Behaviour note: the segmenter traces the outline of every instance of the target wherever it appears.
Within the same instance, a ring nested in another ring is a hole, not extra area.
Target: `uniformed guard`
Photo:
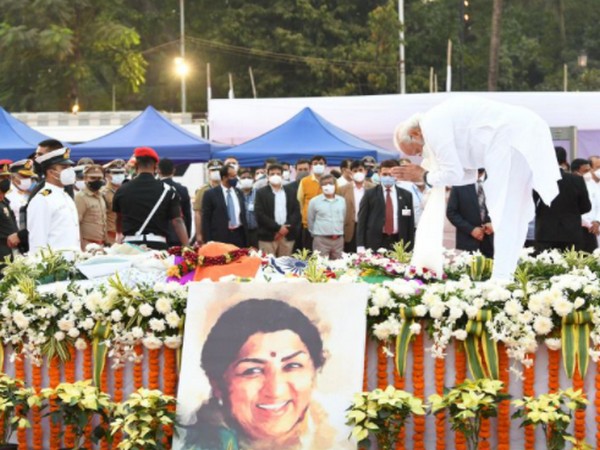
[[[193,202],[195,237],[197,243],[203,243],[202,230],[202,219],[201,215],[203,198],[206,191],[214,187],[219,186],[221,178],[220,177],[220,170],[223,165],[222,160],[214,159],[207,162],[208,177],[208,182],[204,185],[196,190]]]
[[[27,208],[27,227],[29,234],[30,253],[34,254],[39,250],[48,246],[53,249],[58,249],[80,250],[80,235],[77,209],[73,200],[66,191],[64,187],[73,185],[76,177],[73,167],[74,163],[70,158],[70,149],[66,148],[51,151],[36,158],[36,162],[40,165],[45,177],[45,186],[39,193],[32,198]]]
[[[83,157],[78,160],[74,168],[76,175],[76,180],[74,184],[74,193],[81,191],[86,188],[85,187],[84,172],[87,167],[94,164],[94,159],[87,157]]]
[[[113,199],[116,192],[125,180],[125,161],[121,159],[116,159],[104,165],[105,177],[107,184],[101,191],[105,201],[107,214],[106,216],[107,222],[107,236],[106,241],[110,246],[116,242],[116,214],[113,210]]]
[[[122,233],[124,242],[140,245],[145,245],[150,248],[161,250],[167,248],[168,223],[171,222],[180,242],[184,245],[188,245],[188,237],[182,215],[177,193],[173,188],[159,180],[155,179],[156,168],[159,161],[158,155],[152,148],[146,147],[135,148],[134,154],[136,161],[136,177],[131,181],[121,186],[115,194],[113,201],[113,210],[117,215],[117,233]]]
[[[8,241],[8,236],[16,233],[18,229],[14,214],[11,209],[8,201],[5,197],[11,186],[11,175],[9,170],[9,166],[13,162],[9,160],[0,160],[0,271],[4,266],[5,257],[9,256],[12,260],[12,251]],[[0,272],[0,279],[2,276]]]
[[[107,224],[106,211],[106,204],[100,190],[104,185],[104,173],[101,165],[87,165],[83,171],[85,187],[75,194],[75,203],[77,208],[80,227],[81,247],[84,251],[89,243],[104,246],[106,241]]]
[[[6,197],[10,202],[10,206],[17,220],[17,226],[20,226],[19,219],[21,208],[27,204],[31,191],[35,186],[33,179],[34,175],[33,168],[33,161],[30,159],[22,159],[11,164],[9,169],[11,173],[12,181],[12,186]]]

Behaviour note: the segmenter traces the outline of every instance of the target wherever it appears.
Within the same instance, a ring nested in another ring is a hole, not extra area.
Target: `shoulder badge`
[[[53,192],[49,189],[45,189],[41,191],[41,195],[46,196],[50,195]]]

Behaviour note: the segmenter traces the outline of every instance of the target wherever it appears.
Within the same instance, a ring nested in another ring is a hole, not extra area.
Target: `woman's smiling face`
[[[246,435],[255,440],[273,439],[278,440],[289,436],[297,424],[302,421],[309,405],[315,383],[316,371],[307,347],[295,332],[288,330],[266,333],[256,333],[250,336],[240,350],[237,357],[224,374],[226,392],[224,400],[230,411],[231,416],[237,421]]]

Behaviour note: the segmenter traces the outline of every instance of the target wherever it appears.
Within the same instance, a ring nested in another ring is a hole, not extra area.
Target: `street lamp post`
[[[186,83],[187,65],[185,59],[185,19],[184,0],[180,0],[180,36],[181,34],[180,43],[180,52],[181,64],[179,73],[181,77],[181,109],[182,113],[186,113],[187,100],[186,99]]]

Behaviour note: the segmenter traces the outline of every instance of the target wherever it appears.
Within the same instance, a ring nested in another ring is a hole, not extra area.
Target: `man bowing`
[[[527,234],[527,225],[534,215],[532,189],[536,190],[542,200],[549,205],[558,193],[557,181],[561,178],[548,125],[537,115],[528,109],[471,96],[457,96],[445,101],[423,114],[417,114],[397,127],[394,134],[396,148],[409,155],[423,155],[425,168],[413,164],[394,168],[393,173],[398,180],[423,181],[429,186],[443,190],[444,186],[455,186],[476,183],[478,168],[485,168],[488,178],[484,188],[487,205],[495,232],[494,245],[495,251],[492,277],[498,279],[511,279]],[[415,257],[418,263],[421,254],[425,254],[432,247],[424,240],[442,241],[442,236],[421,233],[417,230],[415,246]],[[426,209],[444,208],[443,202],[430,202]],[[428,215],[430,219],[438,217],[436,213]]]

